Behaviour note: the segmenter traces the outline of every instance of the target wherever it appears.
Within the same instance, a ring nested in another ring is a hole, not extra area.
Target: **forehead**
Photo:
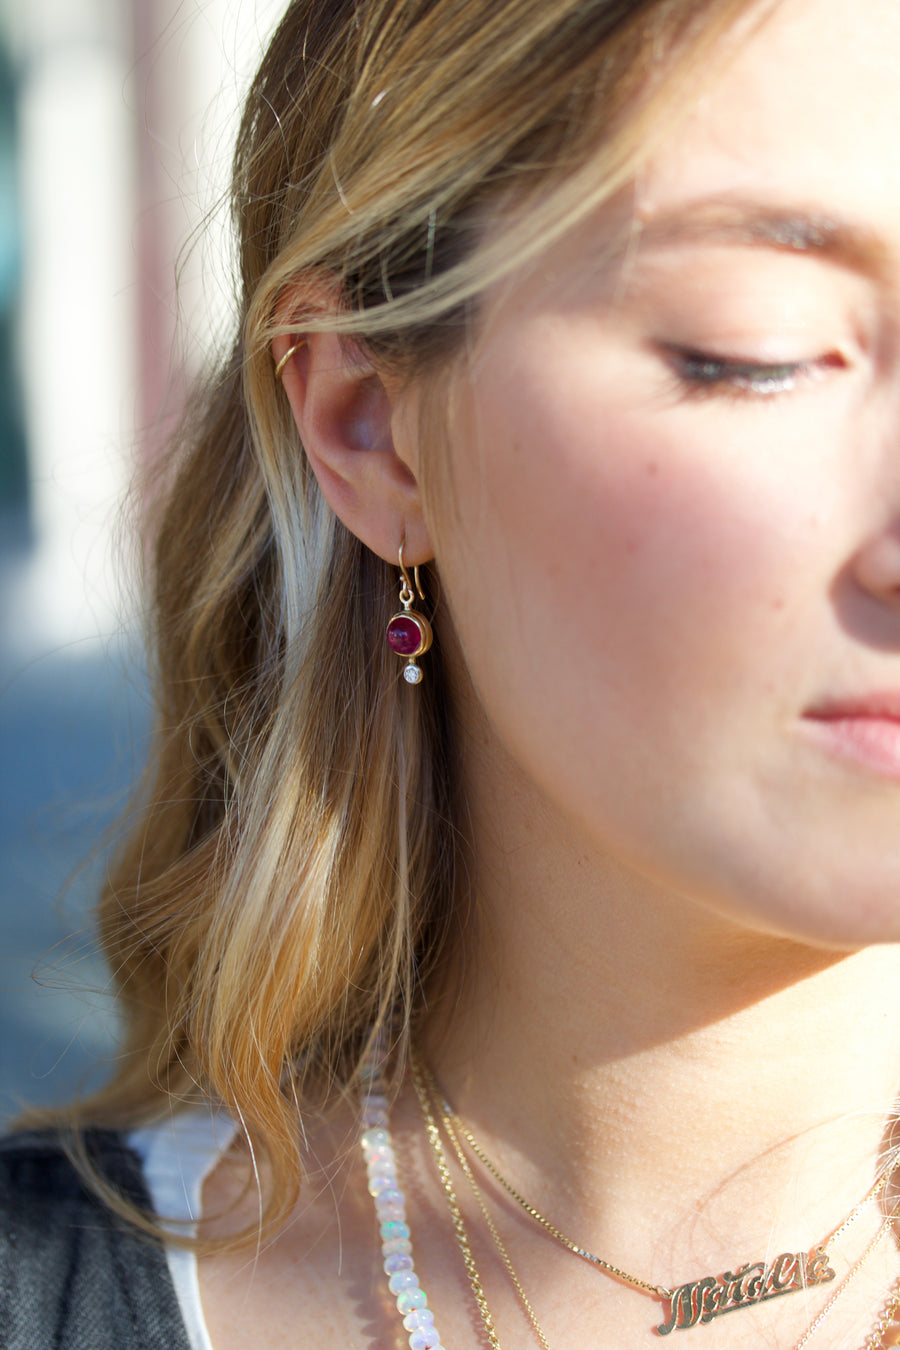
[[[760,215],[801,204],[803,214],[820,221],[857,219],[861,231],[876,229],[900,235],[900,6],[896,0],[781,0],[756,22],[740,26],[728,40],[731,50],[693,108],[661,146],[636,183],[637,218],[649,222],[700,202],[709,214],[711,198],[721,197],[725,215],[729,201],[760,203]]]
[[[536,255],[484,289],[467,369],[472,369],[496,324],[535,309],[567,309],[618,302],[629,293],[636,263],[664,261],[672,269],[691,265],[691,246],[744,245],[826,259],[868,276],[890,322],[900,290],[900,0],[762,0],[744,12],[705,68],[696,72],[696,95],[677,108],[655,107],[646,157],[630,182]],[[588,164],[584,182],[590,195],[592,180]],[[497,234],[503,238],[506,222],[499,220]]]
[[[821,257],[846,265],[900,291],[900,0],[761,0],[742,15],[706,68],[696,72],[696,97],[674,110],[662,103],[657,115],[672,125],[653,128],[647,157],[633,180],[533,259],[485,292],[483,335],[490,331],[492,317],[544,302],[550,296],[567,305],[617,298],[634,261],[671,249],[675,266],[679,248],[712,244],[744,244]]]

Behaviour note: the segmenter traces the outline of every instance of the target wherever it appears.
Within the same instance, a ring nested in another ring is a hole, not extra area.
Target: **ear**
[[[284,334],[272,340],[272,353],[275,364],[285,361],[281,379],[300,437],[323,494],[338,517],[373,553],[395,564],[401,543],[404,547],[404,560],[414,566],[434,556],[422,509],[419,486],[412,468],[395,446],[395,422],[403,420],[383,378],[354,344],[331,333],[310,333],[304,338]],[[289,358],[288,351],[299,341],[297,348]]]

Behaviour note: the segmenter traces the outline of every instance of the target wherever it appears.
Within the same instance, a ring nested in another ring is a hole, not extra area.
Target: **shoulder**
[[[109,1210],[84,1179],[61,1135],[49,1132],[23,1132],[0,1139],[0,1344],[7,1350],[102,1350],[107,1346],[123,1350],[187,1350],[187,1341],[161,1244],[136,1232]],[[88,1131],[82,1138],[84,1155],[103,1182],[144,1209],[150,1208],[139,1160],[120,1134],[112,1131]]]

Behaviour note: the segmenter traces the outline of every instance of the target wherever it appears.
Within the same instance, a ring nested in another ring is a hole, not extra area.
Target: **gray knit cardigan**
[[[136,1232],[108,1211],[86,1187],[55,1136],[36,1132],[15,1134],[0,1140],[0,1347],[4,1350],[191,1350],[161,1244]],[[138,1159],[115,1131],[92,1131],[85,1137],[91,1160],[109,1181],[145,1209],[151,1208]]]

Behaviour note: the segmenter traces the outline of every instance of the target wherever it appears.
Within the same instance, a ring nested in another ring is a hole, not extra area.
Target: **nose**
[[[900,522],[894,521],[891,526],[866,542],[855,556],[853,570],[857,585],[869,595],[884,602],[900,605]]]
[[[841,626],[858,641],[867,646],[885,651],[900,652],[900,520],[895,516],[861,545],[837,578],[832,593],[832,601]]]

